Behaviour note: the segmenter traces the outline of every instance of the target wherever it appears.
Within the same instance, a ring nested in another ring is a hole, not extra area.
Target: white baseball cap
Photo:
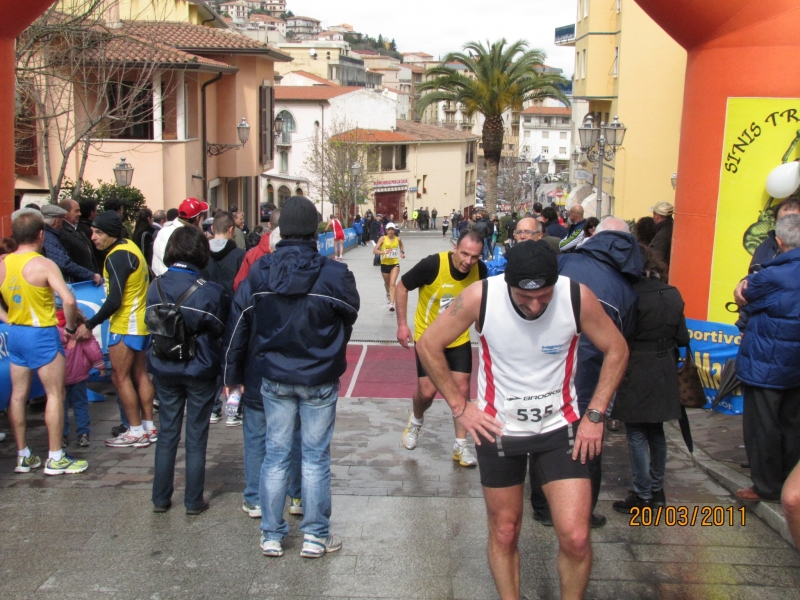
[[[386,224],[385,229],[387,230],[391,228],[397,230],[397,226],[392,222],[390,222]]]

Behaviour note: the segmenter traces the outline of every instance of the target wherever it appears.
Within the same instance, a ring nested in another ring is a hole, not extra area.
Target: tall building
[[[613,161],[605,164],[603,176],[604,206],[610,206],[615,215],[628,219],[635,218],[648,214],[648,208],[660,200],[673,202],[674,194],[670,179],[677,168],[686,56],[686,52],[671,38],[632,0],[601,2],[594,0],[577,0],[576,24],[555,29],[555,45],[575,47],[575,70],[573,88],[573,127],[580,127],[586,113],[592,113],[595,124],[608,123],[616,114],[627,129],[623,144]],[[578,135],[573,131],[574,144],[579,144]]]

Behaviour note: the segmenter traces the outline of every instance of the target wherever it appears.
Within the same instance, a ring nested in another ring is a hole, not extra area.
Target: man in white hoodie
[[[155,275],[159,276],[166,272],[167,268],[163,261],[168,240],[174,231],[179,227],[186,225],[191,225],[201,229],[205,214],[209,208],[208,204],[195,198],[186,198],[180,205],[178,218],[173,221],[166,222],[156,237],[153,246],[152,270]]]

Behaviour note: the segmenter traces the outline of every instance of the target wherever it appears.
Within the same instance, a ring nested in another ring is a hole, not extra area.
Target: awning
[[[391,192],[408,192],[408,185],[403,185],[401,186],[396,186],[382,187],[373,189],[374,194],[380,193]]]

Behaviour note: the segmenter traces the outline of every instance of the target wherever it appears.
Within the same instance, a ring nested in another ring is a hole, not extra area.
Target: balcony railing
[[[450,102],[446,102],[443,104],[443,108],[444,112],[449,113],[453,113],[457,111],[455,104],[454,104]]]
[[[466,196],[470,196],[475,194],[476,186],[475,182],[470,182],[465,184],[465,194]]]
[[[575,43],[575,24],[555,28],[555,45],[570,45]]]

